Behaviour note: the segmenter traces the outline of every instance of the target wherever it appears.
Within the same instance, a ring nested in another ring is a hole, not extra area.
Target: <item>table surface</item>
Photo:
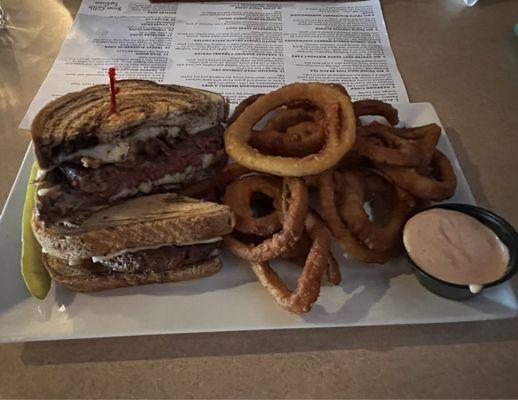
[[[0,345],[0,396],[8,397],[359,397],[517,397],[518,319],[472,323],[177,335],[9,344]],[[392,46],[411,101],[427,101],[434,105],[451,140],[477,201],[518,225],[518,157],[518,38],[513,33],[513,25],[518,22],[518,2],[513,0],[480,0],[476,7],[465,7],[460,0],[385,0],[382,6]],[[12,26],[0,33],[0,205],[4,204],[29,141],[27,132],[16,128],[48,71],[81,3],[77,0],[47,0],[44,7],[31,0],[1,0]]]

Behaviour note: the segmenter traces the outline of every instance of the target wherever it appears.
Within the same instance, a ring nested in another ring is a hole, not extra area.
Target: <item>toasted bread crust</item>
[[[78,260],[115,253],[127,249],[169,244],[176,245],[185,245],[208,240],[230,233],[233,228],[233,218],[228,206],[210,202],[203,202],[169,193],[131,199],[119,205],[108,208],[95,214],[78,228],[66,228],[43,223],[37,216],[33,214],[32,225],[34,234],[46,253],[58,258]]]
[[[213,275],[221,269],[221,263],[220,258],[216,257],[200,263],[187,265],[182,268],[160,272],[155,272],[151,271],[143,273],[118,273],[98,275],[92,274],[66,276],[58,272],[55,268],[63,268],[63,264],[67,264],[68,261],[43,254],[43,263],[54,281],[72,290],[82,292],[89,292],[117,288],[135,286],[156,283],[163,283],[190,280]]]

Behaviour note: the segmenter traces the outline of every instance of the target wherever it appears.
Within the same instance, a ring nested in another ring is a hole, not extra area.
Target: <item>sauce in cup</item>
[[[497,281],[507,273],[509,259],[509,250],[494,232],[476,219],[462,212],[439,208],[433,208],[414,215],[406,224],[403,233],[403,242],[408,255],[416,265],[426,273],[443,281],[460,285],[470,285],[470,290],[474,293],[481,289],[482,285]]]

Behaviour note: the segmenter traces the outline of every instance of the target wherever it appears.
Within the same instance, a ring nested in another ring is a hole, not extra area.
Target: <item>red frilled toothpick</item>
[[[112,67],[108,69],[108,72],[110,83],[109,82],[110,88],[111,106],[111,110],[112,114],[117,112],[116,103],[116,94],[118,91],[116,87],[115,88],[116,77],[115,79],[116,73],[116,68]]]

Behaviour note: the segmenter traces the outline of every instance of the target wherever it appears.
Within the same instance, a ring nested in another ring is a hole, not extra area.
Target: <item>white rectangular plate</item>
[[[412,274],[408,262],[401,258],[383,266],[364,265],[342,258],[338,245],[334,250],[342,267],[343,283],[338,287],[325,286],[311,312],[301,316],[290,314],[279,307],[257,281],[246,264],[227,254],[223,256],[224,266],[222,271],[212,277],[186,282],[118,289],[92,294],[74,293],[54,285],[44,302],[29,297],[20,274],[20,222],[28,175],[33,161],[32,151],[28,151],[0,220],[0,341],[40,340],[197,332],[297,328],[334,327],[368,325],[431,323],[508,318],[518,315],[518,303],[512,287],[509,283],[486,290],[480,295],[467,301],[456,302],[433,295],[421,286]],[[416,126],[440,121],[430,103],[398,104],[401,120],[405,125]],[[473,197],[444,131],[439,146],[452,161],[458,180],[457,192],[450,202],[474,203]],[[282,268],[281,274],[293,283],[301,269],[288,265]]]

